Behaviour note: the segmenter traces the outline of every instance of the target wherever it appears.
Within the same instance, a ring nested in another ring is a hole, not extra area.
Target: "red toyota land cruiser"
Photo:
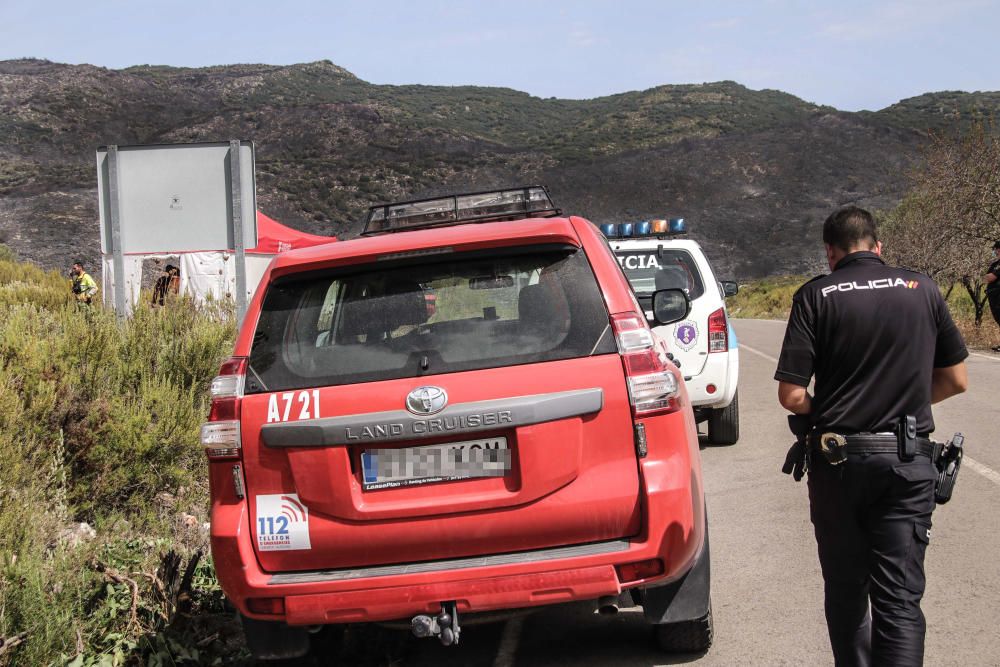
[[[259,658],[293,657],[308,652],[309,630],[321,625],[408,620],[415,634],[456,644],[465,615],[591,599],[613,611],[623,593],[642,606],[664,650],[705,651],[712,641],[707,528],[696,426],[682,377],[650,327],[605,239],[590,221],[561,215],[541,186],[372,207],[362,239],[284,253],[271,262],[241,327],[234,353],[211,384],[212,410],[200,436],[210,464],[212,551],[222,589],[241,612],[250,650]],[[685,318],[690,305],[682,290],[664,290],[654,295],[653,314],[660,324]]]

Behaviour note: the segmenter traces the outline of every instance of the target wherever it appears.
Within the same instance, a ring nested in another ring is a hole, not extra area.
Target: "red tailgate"
[[[343,568],[507,552],[609,540],[635,534],[639,528],[638,480],[629,405],[619,356],[608,354],[586,358],[319,389],[319,419],[282,422],[277,430],[271,425],[268,441],[282,442],[279,431],[295,425],[313,428],[315,444],[301,441],[301,428],[291,440],[305,446],[268,446],[261,441],[262,428],[266,428],[272,394],[250,395],[243,400],[243,448],[253,530],[261,565],[271,571]],[[363,491],[361,453],[364,448],[409,447],[497,436],[506,437],[510,453],[510,470],[505,477],[439,482],[400,488]],[[409,391],[429,384],[447,391],[449,407],[427,419],[440,420],[440,427],[421,437],[391,437],[394,414],[401,413]],[[262,519],[272,512],[270,504],[259,512],[257,498],[287,496],[288,513],[297,521],[308,520],[308,548],[270,547]],[[356,442],[331,442],[345,437],[322,433],[321,425],[346,416],[356,425],[371,423],[367,439],[355,428]],[[476,423],[454,418],[471,402],[475,413],[492,414],[514,405],[513,425]],[[527,419],[515,409],[519,406],[544,406]],[[294,391],[292,417],[302,414],[303,402]],[[296,500],[305,510],[296,513]]]

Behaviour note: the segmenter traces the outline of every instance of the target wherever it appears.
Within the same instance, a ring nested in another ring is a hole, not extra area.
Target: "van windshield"
[[[693,258],[686,250],[660,248],[644,250],[619,250],[614,253],[636,294],[647,295],[659,290],[674,288],[683,289],[693,301],[704,293],[704,285]]]
[[[583,251],[537,249],[510,256],[474,256],[390,269],[370,265],[303,280],[288,280],[268,286],[251,351],[247,393],[346,384],[548,361],[617,352],[603,299]]]

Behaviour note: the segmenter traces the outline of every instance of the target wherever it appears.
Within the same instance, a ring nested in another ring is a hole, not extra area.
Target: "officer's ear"
[[[836,249],[833,245],[829,244],[824,244],[827,259],[829,264],[831,268],[831,270],[836,263],[837,259],[836,253]]]
[[[873,251],[876,255],[881,257],[882,253],[882,242],[880,241],[876,241],[872,253]]]

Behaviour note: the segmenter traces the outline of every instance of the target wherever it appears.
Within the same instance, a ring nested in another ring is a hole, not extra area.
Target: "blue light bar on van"
[[[668,220],[662,219],[657,219],[633,223],[629,222],[623,223],[604,223],[599,226],[601,233],[607,238],[623,238],[656,237],[683,234],[688,232],[685,219],[681,218],[673,218]]]

